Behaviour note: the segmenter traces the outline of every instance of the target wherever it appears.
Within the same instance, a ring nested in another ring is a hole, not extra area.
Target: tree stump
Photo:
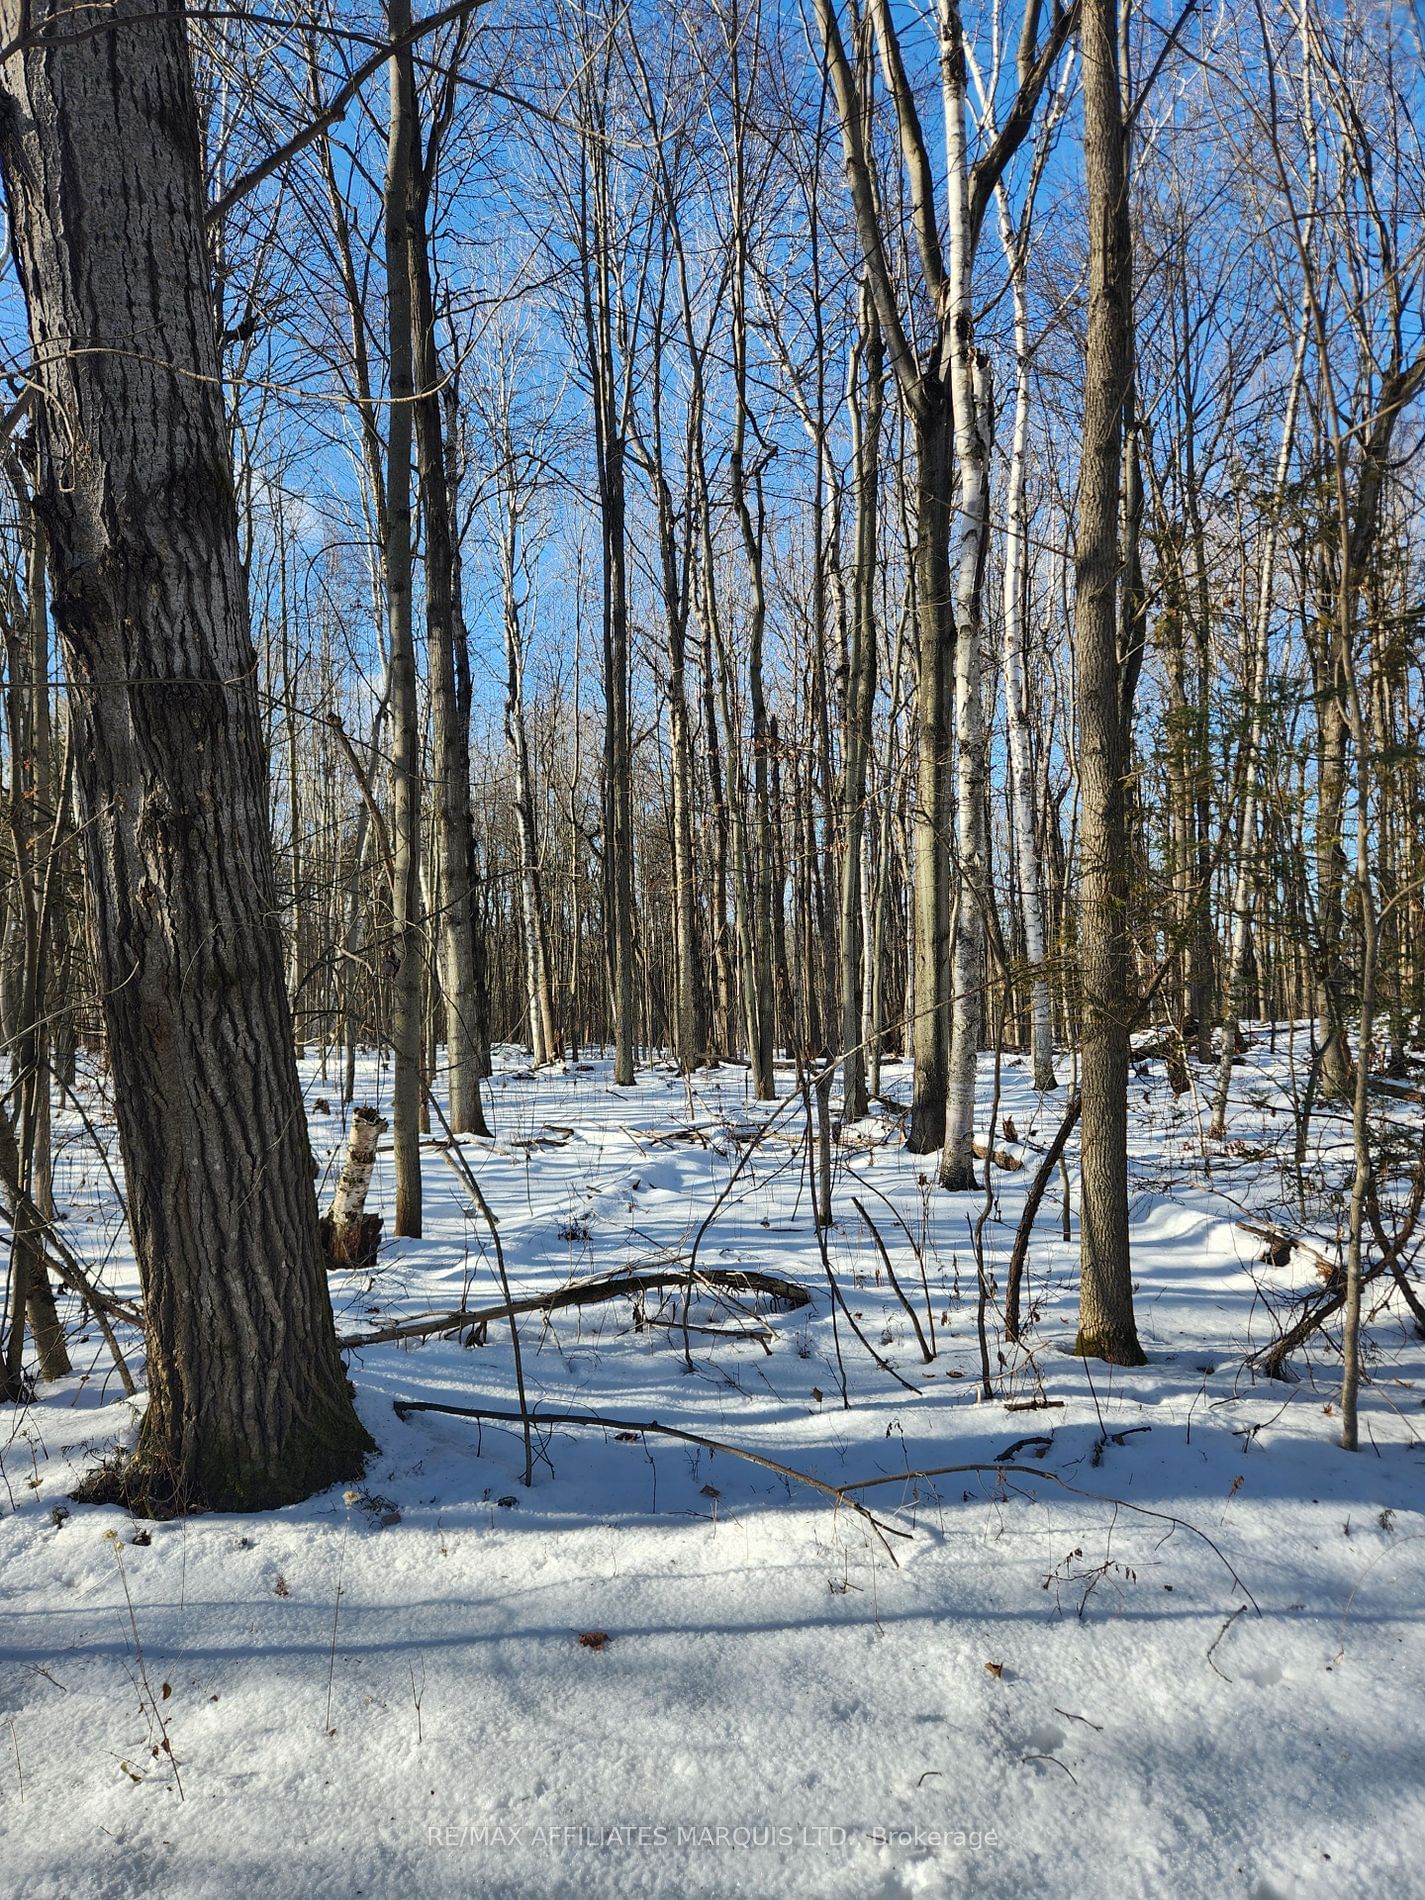
[[[329,1268],[366,1270],[374,1267],[382,1233],[383,1216],[364,1212],[380,1136],[388,1127],[388,1121],[368,1105],[354,1110],[347,1153],[329,1211],[322,1217],[320,1225]]]

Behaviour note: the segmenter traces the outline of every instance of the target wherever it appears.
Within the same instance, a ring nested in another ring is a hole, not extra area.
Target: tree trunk
[[[856,494],[855,556],[842,769],[842,870],[840,900],[840,976],[843,1066],[843,1116],[848,1123],[863,1118],[868,1111],[866,1018],[869,987],[867,975],[865,808],[877,666],[876,590],[879,512],[880,444],[884,405],[884,343],[871,296],[863,286],[860,298],[857,364],[860,374],[860,400],[851,395]]]
[[[381,1214],[366,1215],[365,1206],[374,1167],[380,1135],[388,1129],[388,1122],[375,1109],[364,1105],[353,1112],[346,1158],[335,1188],[331,1208],[322,1223],[330,1262],[336,1266],[369,1269],[374,1266],[382,1227]]]
[[[584,337],[592,400],[603,561],[602,667],[604,696],[602,891],[605,965],[614,1045],[613,1081],[622,1088],[634,1084],[636,1038],[629,606],[627,527],[627,458],[628,366],[619,351],[627,346],[616,273],[623,254],[613,201],[610,154],[603,140],[590,132],[580,155],[580,235]],[[589,60],[582,84],[589,126],[601,119],[609,103],[608,51]]]
[[[1252,639],[1247,671],[1248,711],[1242,763],[1243,793],[1237,862],[1232,885],[1229,946],[1223,985],[1222,1043],[1211,1120],[1211,1135],[1218,1140],[1225,1136],[1229,1090],[1243,1002],[1253,898],[1259,867],[1258,814],[1263,768],[1262,747],[1266,696],[1269,684],[1269,639],[1279,525],[1291,469],[1296,419],[1302,388],[1309,333],[1309,303],[1305,300],[1295,352],[1273,490],[1264,527]]]
[[[669,710],[674,934],[673,1044],[681,1071],[687,1076],[706,1059],[706,1032],[699,985],[696,877],[693,838],[694,781],[692,724],[687,681],[687,657],[692,528],[679,522],[663,460],[660,404],[662,383],[661,353],[656,352],[653,366],[654,440],[650,474],[657,502],[660,566],[665,619],[668,672],[666,691]],[[695,357],[692,401],[700,401],[699,371]],[[691,474],[688,483],[690,508]]]
[[[934,1153],[943,1143],[948,1072],[950,928],[948,798],[951,770],[949,665],[953,646],[948,559],[951,427],[948,401],[941,394],[925,418],[915,418],[917,513],[915,572],[917,619],[916,678],[916,793],[913,808],[913,1016],[910,1028],[913,1069],[912,1111],[906,1146],[913,1153]]]
[[[395,1235],[419,1238],[422,1228],[422,1191],[419,1142],[422,1105],[422,961],[420,849],[420,743],[412,605],[412,455],[414,374],[411,278],[411,133],[414,117],[414,75],[408,45],[390,60],[390,112],[385,198],[385,250],[390,402],[388,426],[384,555],[392,732],[392,925],[389,955],[395,1174]],[[388,0],[388,29],[393,42],[410,28],[410,0]]]
[[[441,895],[438,928],[439,985],[445,1036],[451,1132],[489,1135],[480,1089],[481,1064],[471,874],[472,861],[468,727],[457,686],[457,642],[465,633],[457,602],[456,532],[440,393],[442,378],[435,333],[435,315],[427,225],[431,180],[428,172],[419,177],[409,235],[417,396],[414,418],[425,540],[425,598],[436,778],[435,857]],[[419,122],[414,110],[410,126],[412,173],[422,161]]]
[[[524,945],[525,983],[531,1048],[536,1066],[553,1060],[559,1053],[550,971],[550,950],[543,885],[534,775],[530,758],[524,699],[524,651],[519,592],[519,538],[521,503],[512,441],[507,437],[504,447],[507,465],[506,513],[501,532],[501,570],[507,679],[505,725],[515,770],[515,811],[520,867],[520,895]]]
[[[958,471],[958,495],[952,555],[955,578],[955,750],[957,894],[951,985],[951,1027],[941,1185],[955,1192],[975,1188],[973,1129],[980,1034],[989,864],[986,831],[986,756],[981,682],[982,580],[987,533],[988,477],[992,407],[988,362],[975,347],[966,114],[966,61],[957,6],[942,6],[942,86],[944,102],[949,237],[947,278],[950,380]]]
[[[729,455],[730,486],[747,564],[748,687],[752,765],[751,834],[748,850],[749,899],[746,968],[749,1055],[757,1098],[775,1100],[774,1045],[774,892],[771,771],[774,736],[765,706],[764,647],[767,614],[765,579],[765,514],[760,475],[748,476],[744,447],[750,414],[748,403],[747,324],[745,296],[747,262],[739,168],[733,198],[737,256],[732,273],[732,346],[735,399],[733,435]]]
[[[17,592],[4,613],[9,678],[6,705],[10,747],[10,830],[15,862],[13,891],[21,938],[12,1059],[20,1130],[16,1178],[44,1219],[53,1219],[50,1095],[49,971],[52,928],[57,909],[52,856],[55,810],[51,748],[44,534],[34,510],[32,485],[13,456],[9,470],[19,510],[28,591],[22,603]],[[21,1395],[25,1317],[36,1349],[41,1377],[52,1380],[69,1374],[71,1366],[38,1235],[17,1215],[12,1227],[11,1272],[12,1307],[3,1392],[11,1400]]]
[[[321,1260],[309,1146],[295,1065],[271,856],[266,769],[210,296],[195,102],[181,7],[118,0],[92,31],[74,34],[66,7],[3,0],[0,29],[8,43],[25,31],[30,48],[6,59],[0,84],[0,159],[35,355],[44,468],[38,500],[49,533],[54,616],[65,649],[99,991],[103,999],[132,1235],[144,1289],[149,1402],[124,1490],[134,1498],[229,1509],[282,1505],[359,1471],[369,1441],[355,1415],[339,1355]]]
[[[1327,1099],[1343,1100],[1354,1096],[1354,1072],[1346,1025],[1343,1018],[1348,982],[1344,956],[1344,890],[1346,871],[1343,832],[1346,785],[1347,720],[1339,698],[1339,682],[1333,678],[1333,654],[1322,655],[1318,665],[1319,732],[1318,737],[1319,775],[1314,844],[1317,884],[1317,924],[1315,1006],[1321,1026],[1320,1093]],[[1335,588],[1322,576],[1323,618],[1333,610]]]
[[[1131,372],[1132,286],[1126,167],[1126,137],[1120,91],[1116,0],[1085,0],[1081,27],[1089,236],[1089,289],[1074,621],[1081,803],[1079,956],[1081,989],[1081,1291],[1077,1353],[1122,1364],[1143,1364],[1133,1312],[1128,1224],[1127,1135],[1131,953],[1127,914],[1129,892],[1125,783],[1129,706],[1123,702],[1117,638],[1118,528],[1122,418]]]
[[[1015,408],[1006,501],[1003,655],[1013,834],[1017,850],[1018,894],[1031,994],[1031,1056],[1034,1089],[1041,1092],[1055,1090],[1052,1001],[1047,974],[1044,907],[1035,806],[1035,779],[1032,751],[1031,697],[1026,666],[1026,605],[1029,575],[1029,517],[1027,493],[1030,380],[1029,322],[1023,251],[1002,208],[1005,247],[1011,263],[1016,364]]]

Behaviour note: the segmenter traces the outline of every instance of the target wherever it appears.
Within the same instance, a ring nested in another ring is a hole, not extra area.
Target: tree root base
[[[1075,1357],[1098,1360],[1109,1364],[1127,1367],[1138,1367],[1150,1363],[1136,1339],[1124,1340],[1087,1333],[1082,1327],[1076,1336],[1072,1352]]]
[[[359,1479],[376,1445],[354,1414],[325,1437],[308,1432],[300,1445],[291,1447],[276,1468],[234,1468],[222,1475],[188,1476],[169,1455],[145,1443],[142,1428],[136,1449],[116,1451],[87,1473],[70,1495],[79,1504],[116,1505],[136,1517],[160,1521],[212,1511],[255,1511],[273,1509],[300,1502],[337,1483]]]

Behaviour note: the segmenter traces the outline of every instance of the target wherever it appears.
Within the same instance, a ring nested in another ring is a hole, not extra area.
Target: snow
[[[997,1399],[979,1401],[972,1230],[982,1199],[934,1190],[884,1110],[843,1133],[828,1258],[862,1330],[910,1392],[836,1320],[850,1402],[843,1408],[829,1291],[811,1220],[804,1113],[790,1070],[774,1107],[748,1101],[746,1071],[728,1065],[686,1084],[657,1065],[620,1091],[597,1059],[530,1076],[522,1052],[502,1049],[489,1096],[498,1138],[461,1144],[496,1215],[515,1295],[672,1258],[783,1274],[812,1295],[800,1311],[759,1310],[774,1343],[694,1332],[689,1374],[680,1326],[636,1325],[629,1298],[521,1321],[524,1375],[539,1421],[534,1487],[524,1488],[519,1427],[393,1410],[393,1400],[515,1408],[509,1330],[364,1348],[349,1357],[362,1415],[380,1447],[362,1484],[278,1513],[144,1524],[67,1499],[79,1474],[135,1428],[96,1331],[82,1372],[0,1422],[0,1888],[28,1900],[169,1896],[856,1896],[1406,1896],[1425,1892],[1417,1848],[1425,1816],[1425,1350],[1389,1306],[1371,1320],[1360,1454],[1338,1449],[1333,1343],[1319,1341],[1292,1385],[1261,1380],[1247,1361],[1314,1264],[1269,1265],[1238,1219],[1275,1220],[1333,1254],[1349,1127],[1325,1117],[1309,1158],[1307,1219],[1295,1202],[1286,1035],[1257,1038],[1234,1078],[1233,1154],[1204,1154],[1191,1096],[1175,1107],[1156,1062],[1134,1076],[1132,1236],[1145,1367],[1130,1372],[1072,1359],[1077,1235],[1052,1184],[1036,1227],[1025,1306],[1038,1314],[1028,1354],[990,1337]],[[343,1336],[501,1297],[489,1237],[434,1137],[426,1148],[426,1238],[385,1244],[376,1274],[332,1276]],[[71,1241],[118,1289],[134,1290],[112,1187],[75,1122],[65,1122],[58,1187]],[[993,1173],[985,1261],[1000,1283],[1028,1179],[1063,1110],[1008,1060],[1000,1098],[1028,1167]],[[571,1409],[681,1426],[838,1485],[890,1475],[863,1500],[894,1529],[894,1562],[866,1520],[762,1466],[676,1442],[556,1424]],[[923,1244],[938,1352],[927,1367],[851,1196],[875,1219],[907,1296],[923,1304],[919,1265],[891,1207]],[[344,1143],[335,1080],[303,1069],[327,1195]],[[357,1096],[382,1104],[390,1076],[371,1058]],[[677,1290],[645,1296],[648,1322],[681,1314]],[[389,1155],[381,1155],[371,1205],[390,1209]],[[748,1324],[700,1298],[696,1323]],[[91,1080],[86,1108],[106,1128],[102,1089]]]

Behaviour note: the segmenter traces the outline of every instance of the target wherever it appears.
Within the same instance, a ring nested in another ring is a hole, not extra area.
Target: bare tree
[[[94,30],[75,34],[64,6],[6,3],[0,21],[9,53],[0,72],[0,164],[29,314],[43,463],[37,501],[49,531],[54,617],[65,647],[94,936],[134,1244],[144,1285],[149,1397],[137,1450],[121,1485],[128,1496],[226,1508],[282,1504],[358,1471],[370,1442],[356,1417],[335,1343],[276,920],[264,758],[210,298],[196,111],[181,7],[119,0]]]
[[[1127,164],[1128,139],[1120,75],[1116,0],[1084,0],[1081,31],[1089,261],[1088,306],[1074,613],[1079,778],[1081,787],[1079,961],[1081,996],[1081,1267],[1078,1354],[1130,1365],[1144,1363],[1134,1320],[1128,1223],[1127,1094],[1130,1025],[1133,1015],[1125,781],[1131,700],[1124,697],[1132,666],[1119,649],[1119,509],[1124,409],[1132,373],[1132,273]]]

